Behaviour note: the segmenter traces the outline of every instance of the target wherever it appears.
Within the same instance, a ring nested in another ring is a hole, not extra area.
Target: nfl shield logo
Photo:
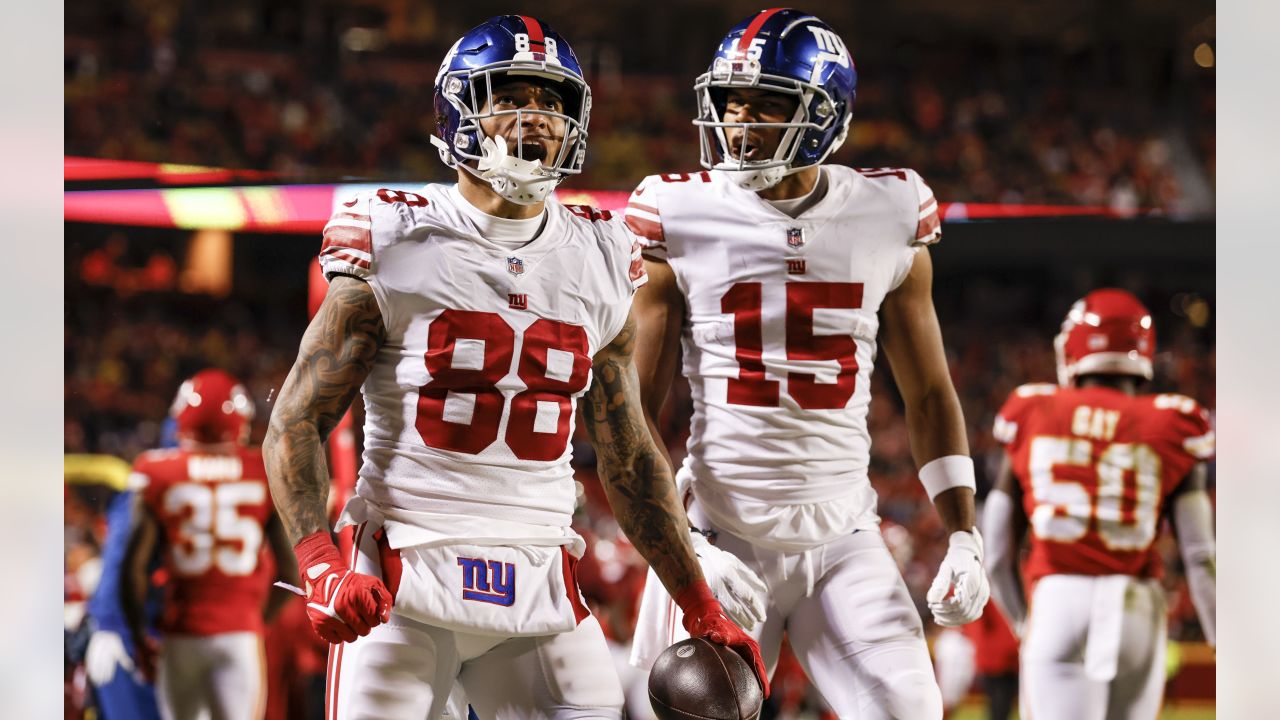
[[[789,228],[787,231],[787,243],[790,248],[799,248],[804,245],[805,241],[802,228]]]
[[[507,257],[507,269],[509,273],[515,276],[521,275],[524,271],[524,265],[522,260],[517,257]]]

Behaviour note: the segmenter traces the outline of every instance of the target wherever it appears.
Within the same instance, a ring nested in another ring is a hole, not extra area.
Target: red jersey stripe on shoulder
[[[332,247],[345,247],[372,255],[372,245],[371,232],[367,229],[356,228],[345,226],[330,226],[323,234],[322,250],[326,250]]]
[[[347,263],[355,267],[362,269],[370,269],[371,266],[368,260],[359,258],[338,249],[333,250],[325,251],[322,255],[336,259]]]
[[[652,243],[664,243],[665,239],[661,224],[647,219],[632,215],[625,216],[626,225],[637,235],[644,238]]]
[[[530,43],[544,44],[544,32],[539,21],[532,17],[528,16],[520,16],[526,27],[529,37]]]
[[[659,213],[656,207],[642,204],[642,203],[631,201],[627,203],[627,208],[633,209],[653,214],[658,216]]]
[[[940,226],[940,219],[935,211],[918,222],[916,240],[923,240],[935,234],[938,230]]]
[[[772,8],[760,12],[752,21],[740,39],[738,45],[738,51],[745,54],[756,36],[765,23],[775,14],[781,11],[784,8]]]

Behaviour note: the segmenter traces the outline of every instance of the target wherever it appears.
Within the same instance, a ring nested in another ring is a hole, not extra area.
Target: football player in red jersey
[[[1056,339],[1060,385],[1028,384],[1014,390],[995,420],[994,436],[1006,447],[1006,462],[989,497],[983,519],[994,597],[1022,636],[1021,715],[1042,719],[1157,718],[1164,684],[1165,600],[1160,584],[1161,560],[1153,546],[1162,516],[1171,516],[1193,598],[1207,639],[1212,645],[1215,634],[1215,547],[1212,506],[1206,490],[1206,463],[1214,454],[1214,436],[1208,413],[1191,398],[1173,394],[1139,395],[1141,384],[1151,378],[1156,337],[1149,312],[1132,294],[1118,289],[1099,289],[1074,304]],[[1018,575],[1018,545],[1029,525],[1030,553],[1023,569],[1026,591]]]
[[[137,664],[144,675],[155,677],[162,716],[166,718],[262,718],[265,695],[262,637],[265,621],[289,596],[271,592],[271,564],[264,556],[269,546],[278,575],[296,585],[296,568],[289,544],[273,508],[260,451],[246,446],[254,406],[240,382],[221,370],[207,369],[182,384],[171,411],[177,423],[178,449],[145,451],[135,460],[131,482],[138,490],[122,585],[122,603],[138,655]],[[160,642],[145,636],[143,607],[148,582],[147,561],[162,547],[167,581]]]

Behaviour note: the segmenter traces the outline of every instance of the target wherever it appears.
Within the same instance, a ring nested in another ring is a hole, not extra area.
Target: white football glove
[[[938,574],[930,587],[926,598],[935,621],[941,626],[952,627],[966,624],[979,618],[990,596],[989,582],[982,564],[983,548],[981,536],[976,528],[971,532],[960,531],[950,534],[949,548],[940,566]]]
[[[131,673],[135,670],[134,661],[126,650],[122,638],[118,633],[104,630],[92,633],[86,649],[84,664],[88,678],[96,686],[101,687],[113,681],[118,666]]]
[[[762,579],[735,556],[712,545],[703,534],[693,531],[691,537],[694,551],[698,558],[705,578],[714,596],[730,619],[745,630],[751,630],[765,619],[767,588]]]

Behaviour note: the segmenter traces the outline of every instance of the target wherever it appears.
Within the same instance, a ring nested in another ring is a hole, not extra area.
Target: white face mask
[[[496,193],[508,201],[523,205],[542,203],[567,176],[580,173],[585,157],[586,128],[591,104],[590,89],[580,77],[557,68],[551,69],[546,62],[520,61],[499,64],[470,73],[466,78],[454,77],[445,80],[442,97],[455,108],[461,117],[451,148],[440,136],[432,136],[431,142],[439,151],[442,161],[451,168],[461,167],[474,176],[489,183]],[[573,93],[578,101],[573,115],[547,110],[493,110],[482,107],[481,98],[494,96],[494,75],[540,77],[555,80]],[[556,117],[564,123],[564,138],[558,152],[544,161],[522,159],[510,149],[513,142],[499,135],[489,136],[479,124],[486,118],[514,113],[519,124],[521,112]]]

